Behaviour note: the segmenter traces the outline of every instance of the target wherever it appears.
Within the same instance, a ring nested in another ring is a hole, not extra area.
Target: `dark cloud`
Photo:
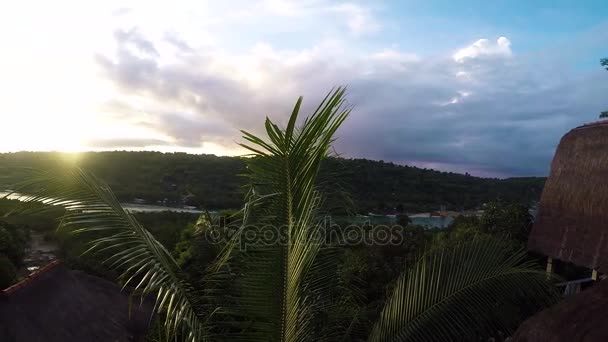
[[[605,96],[608,91],[608,73],[598,67],[592,70],[578,70],[558,60],[547,61],[534,56],[511,54],[510,43],[498,47],[486,41],[473,49],[462,51],[457,60],[450,56],[422,59],[409,57],[401,60],[395,54],[389,59],[364,58],[338,63],[344,56],[330,50],[313,49],[296,56],[250,55],[246,61],[252,64],[251,70],[262,76],[258,83],[249,81],[237,64],[224,61],[223,56],[207,51],[193,51],[170,64],[159,65],[153,56],[138,56],[130,50],[120,47],[129,42],[139,45],[143,38],[135,34],[121,34],[116,36],[119,48],[115,60],[100,56],[97,61],[108,77],[126,94],[143,94],[165,108],[173,106],[175,110],[158,111],[145,125],[174,138],[179,146],[200,146],[202,142],[211,141],[230,147],[238,137],[238,129],[258,131],[262,128],[263,116],[269,115],[284,123],[298,95],[305,94],[304,111],[309,111],[334,84],[349,84],[349,102],[357,107],[340,132],[336,147],[344,156],[372,158],[491,176],[545,175],[559,138],[571,128],[596,118],[598,113],[608,107]],[[172,44],[191,49],[184,41],[174,40]]]
[[[235,130],[222,121],[213,119],[195,118],[190,117],[186,114],[172,113],[159,113],[153,116],[156,120],[140,122],[139,125],[161,132],[174,138],[176,145],[186,147],[200,147],[202,142],[212,142],[224,145],[232,144],[234,140],[231,138]]]
[[[419,92],[420,87],[406,78],[402,83],[371,86],[365,83],[352,86],[365,94],[373,88],[375,92],[394,94],[384,103],[372,103],[362,112],[379,114],[362,116],[355,114],[347,124],[337,147],[348,154],[423,165],[435,165],[450,170],[466,171],[477,174],[505,176],[516,175],[546,175],[554,150],[561,136],[570,129],[587,121],[594,120],[602,105],[602,91],[608,91],[608,77],[600,72],[592,72],[566,82],[552,82],[548,76],[546,83],[516,69],[530,66],[495,68],[494,73],[473,76],[479,80],[479,84],[472,84],[448,82],[435,84],[425,92]],[[450,104],[444,96],[444,105],[437,104],[446,92],[451,90],[458,102]],[[471,93],[465,97],[457,97],[458,88]]]
[[[85,146],[100,148],[141,148],[155,146],[163,146],[171,144],[167,141],[156,139],[150,139],[128,138],[114,138],[112,139],[92,139],[85,142]]]

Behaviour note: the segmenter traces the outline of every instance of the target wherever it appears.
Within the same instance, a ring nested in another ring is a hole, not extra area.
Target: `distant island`
[[[75,155],[57,152],[21,152],[0,154],[0,191],[21,180],[18,168],[24,167],[46,169],[74,163],[90,171],[110,185],[121,202],[196,207],[216,210],[238,208],[242,205],[244,178],[239,175],[245,173],[245,164],[241,158],[175,153],[113,151],[109,152],[86,152]],[[396,164],[388,162],[358,159],[328,158],[323,165],[318,186],[328,194],[328,206],[333,210],[344,210],[331,207],[333,202],[344,203],[342,195],[348,193],[353,202],[350,209],[354,213],[366,214],[370,213],[385,214],[428,212],[436,211],[441,209],[459,211],[479,208],[485,203],[499,198],[506,201],[520,202],[528,205],[539,200],[545,181],[545,177],[523,177],[500,179],[478,177]]]

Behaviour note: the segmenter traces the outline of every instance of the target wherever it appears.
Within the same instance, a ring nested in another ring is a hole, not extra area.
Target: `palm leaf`
[[[91,252],[102,253],[109,256],[104,262],[119,273],[123,286],[134,286],[134,292],[145,295],[150,294],[156,297],[155,307],[164,319],[164,325],[168,335],[184,337],[188,341],[204,340],[209,332],[208,319],[217,309],[205,304],[205,293],[196,292],[186,281],[173,257],[132,215],[124,210],[108,186],[93,176],[79,169],[75,168],[58,171],[38,171],[30,170],[27,180],[15,186],[16,192],[27,194],[20,199],[25,202],[42,202],[52,206],[59,206],[65,208],[66,212],[61,221],[59,229],[65,229],[75,233],[88,233],[96,238],[90,239],[90,248],[84,253]],[[201,219],[199,226],[205,221]]]
[[[432,250],[425,255],[412,267],[403,273],[397,281],[395,287],[370,335],[369,341],[460,341],[477,340],[485,334],[498,332],[509,334],[521,322],[522,316],[506,309],[530,305],[537,309],[554,302],[558,295],[544,271],[540,270],[531,262],[525,261],[526,253],[524,249],[513,252],[505,241],[485,238],[478,238],[468,242]]]
[[[246,208],[242,225],[220,259],[224,262],[231,259],[230,268],[241,276],[234,280],[239,293],[238,306],[234,309],[245,313],[251,319],[241,338],[248,340],[279,341],[302,341],[323,339],[314,328],[313,316],[326,310],[330,304],[326,295],[330,289],[335,272],[336,260],[329,251],[325,252],[322,228],[317,215],[322,202],[322,197],[317,188],[317,177],[322,160],[327,156],[336,131],[349,114],[350,108],[344,108],[344,88],[337,88],[328,94],[313,114],[305,120],[302,126],[296,127],[302,98],[297,101],[286,128],[282,129],[268,118],[265,123],[266,140],[244,131],[243,138],[249,143],[241,145],[252,152],[252,157],[247,159],[250,188],[248,192]],[[274,236],[270,241],[243,246],[247,236],[263,237]]]

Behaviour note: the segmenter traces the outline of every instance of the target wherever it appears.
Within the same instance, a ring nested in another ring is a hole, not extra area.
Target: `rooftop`
[[[138,298],[132,300],[131,312],[129,311],[130,301],[128,291],[121,291],[120,287],[112,282],[77,271],[72,270],[55,260],[20,282],[0,292],[0,334],[6,342],[26,341],[30,342],[45,341],[49,342],[62,341],[117,341],[121,342],[132,341],[142,341],[148,329],[151,316],[152,306],[147,300],[141,306]]]
[[[574,296],[568,298],[556,305],[537,314],[523,323],[513,336],[513,342],[560,342],[583,341],[608,341],[608,315],[606,315],[606,307],[608,307],[608,281],[605,280],[597,283],[592,287]]]
[[[543,190],[536,221],[531,232],[528,247],[531,251],[589,268],[598,270],[603,273],[608,273],[608,215],[606,211],[608,207],[608,183],[605,178],[608,173],[608,120],[605,120],[577,127],[562,137],[551,165],[551,171]]]

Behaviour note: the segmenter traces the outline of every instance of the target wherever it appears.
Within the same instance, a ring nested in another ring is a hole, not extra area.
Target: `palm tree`
[[[63,206],[67,211],[60,228],[92,234],[90,251],[109,254],[106,263],[121,273],[119,280],[125,286],[134,286],[136,292],[156,296],[156,308],[169,334],[190,341],[222,340],[275,341],[346,340],[357,317],[351,317],[353,324],[331,325],[325,322],[328,312],[338,312],[345,303],[335,290],[336,248],[328,245],[324,239],[324,231],[318,215],[323,202],[323,195],[316,182],[321,162],[328,154],[336,132],[352,110],[344,100],[345,88],[337,88],[327,95],[311,116],[298,125],[298,115],[303,98],[298,99],[286,127],[282,128],[267,118],[265,140],[243,130],[244,147],[253,153],[247,160],[249,187],[238,226],[196,284],[189,283],[170,253],[129,213],[122,208],[108,186],[93,176],[79,169],[33,172],[29,180],[18,187],[19,192],[31,194],[25,200]],[[396,280],[391,294],[369,337],[370,341],[417,341],[474,339],[485,330],[510,332],[518,323],[520,317],[504,307],[516,308],[518,297],[542,306],[555,298],[545,274],[524,260],[525,251],[508,254],[504,242],[491,240],[475,240],[466,243],[428,251]],[[200,233],[220,230],[206,214],[196,223]]]

